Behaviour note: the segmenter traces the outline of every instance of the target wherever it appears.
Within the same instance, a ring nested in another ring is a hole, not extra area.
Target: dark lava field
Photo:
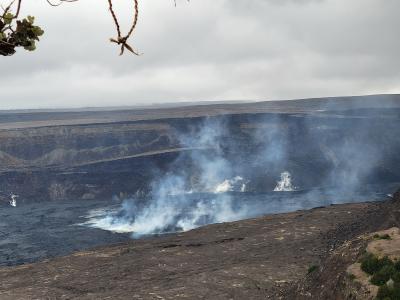
[[[117,243],[129,239],[128,234],[113,234],[112,232],[75,225],[80,222],[85,222],[84,216],[90,210],[107,205],[104,201],[94,201],[79,203],[76,201],[70,201],[35,203],[28,203],[14,207],[1,206],[0,215],[0,266],[8,266],[34,262],[53,257],[66,255],[75,251],[82,250],[101,245]]]
[[[127,219],[118,214],[125,213],[121,209],[121,201],[94,200],[81,202],[77,201],[43,202],[24,203],[15,207],[2,205],[0,212],[0,266],[11,266],[34,262],[65,255],[90,248],[128,241],[133,238],[148,238],[157,234],[177,232],[202,226],[212,223],[217,223],[257,217],[267,214],[283,213],[314,208],[333,204],[381,201],[391,199],[383,192],[394,190],[392,185],[382,188],[379,194],[370,190],[362,194],[344,195],[339,196],[327,191],[313,191],[312,195],[308,192],[275,192],[263,194],[249,193],[230,193],[223,195],[208,194],[191,195],[189,200],[177,199],[182,206],[176,209],[177,213],[172,221],[141,236],[133,235],[135,228],[132,217]],[[217,209],[211,205],[211,201],[223,201],[229,194],[230,200],[230,214],[226,215],[225,211],[219,212],[222,219],[213,219],[214,215],[218,213]],[[215,211],[208,210],[194,223],[191,213],[198,210],[197,204],[201,202]],[[179,227],[179,220],[190,219],[190,228]],[[150,216],[143,223],[151,229],[150,220]]]

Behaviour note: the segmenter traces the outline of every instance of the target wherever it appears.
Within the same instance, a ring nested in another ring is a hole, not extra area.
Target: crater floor
[[[110,213],[121,208],[121,200],[93,200],[80,202],[75,200],[52,202],[17,202],[16,208],[1,202],[0,209],[0,266],[11,266],[35,262],[54,257],[68,255],[75,251],[79,251],[98,246],[104,246],[121,242],[125,242],[131,239],[131,234],[127,231],[114,233],[112,224],[107,223],[102,226],[91,226],[86,223],[97,222],[111,215]],[[333,203],[375,201],[380,201],[386,198],[380,194],[370,193],[360,194],[354,194],[351,200],[344,196],[340,197],[321,193],[318,197],[309,198],[307,193],[285,193],[273,192],[265,194],[239,193],[235,194],[229,194],[231,202],[237,205],[239,211],[249,211],[246,215],[240,214],[233,216],[228,213],[226,221],[238,220],[267,214],[280,213],[329,205]],[[187,208],[196,211],[198,201],[204,201],[204,197],[217,197],[221,195],[192,194],[192,201],[185,201]],[[120,222],[118,217],[108,222]],[[123,227],[124,223],[118,226]],[[206,222],[200,226],[211,222]]]

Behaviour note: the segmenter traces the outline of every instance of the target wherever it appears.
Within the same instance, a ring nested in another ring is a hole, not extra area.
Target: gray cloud
[[[400,22],[396,15],[400,8],[399,0],[268,0],[253,0],[243,1],[223,0],[179,1],[176,9],[171,1],[160,0],[142,1],[140,23],[131,44],[145,54],[139,58],[129,55],[119,57],[117,48],[108,42],[108,38],[115,36],[113,24],[107,10],[107,5],[94,0],[81,1],[56,8],[51,7],[44,1],[26,1],[22,13],[36,15],[37,21],[45,27],[46,34],[34,54],[21,51],[11,58],[0,58],[1,68],[8,71],[1,74],[0,87],[2,94],[0,98],[0,109],[8,108],[125,105],[150,102],[212,100],[263,99],[280,99],[325,96],[400,92],[400,63],[397,57],[400,47],[397,35]],[[128,2],[117,7],[126,29],[131,12]]]

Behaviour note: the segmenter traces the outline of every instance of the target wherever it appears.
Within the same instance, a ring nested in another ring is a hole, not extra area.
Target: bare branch
[[[130,29],[126,35],[122,36],[120,27],[118,19],[113,8],[113,5],[112,0],[108,0],[110,13],[111,13],[114,23],[115,24],[118,36],[115,40],[115,38],[110,38],[110,42],[117,43],[115,44],[121,45],[121,50],[120,54],[121,56],[124,52],[125,48],[129,50],[131,52],[136,55],[139,55],[139,53],[133,50],[131,46],[127,44],[127,40],[129,39],[137,25],[139,12],[138,4],[138,0],[133,0],[134,2],[134,16],[132,25]]]

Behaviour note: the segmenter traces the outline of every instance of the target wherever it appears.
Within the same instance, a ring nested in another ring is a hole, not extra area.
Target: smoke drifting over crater
[[[234,205],[231,196],[228,192],[244,192],[246,188],[246,180],[237,173],[232,164],[224,155],[223,144],[223,137],[227,135],[227,128],[217,120],[209,120],[198,128],[191,128],[188,133],[178,135],[182,148],[197,149],[178,157],[171,167],[171,171],[163,175],[151,184],[151,191],[145,199],[135,198],[124,200],[121,210],[115,211],[103,218],[97,219],[93,226],[114,230],[131,231],[136,235],[190,230],[199,226],[211,223],[232,221],[244,218],[248,215],[245,205]],[[189,166],[186,170],[183,161],[189,160]]]
[[[150,186],[149,192],[142,196],[133,196],[123,200],[121,207],[114,207],[92,214],[85,225],[118,232],[131,232],[136,236],[189,230],[206,224],[233,221],[258,216],[263,214],[284,212],[327,205],[335,203],[366,201],[382,199],[380,193],[386,193],[388,188],[385,184],[398,178],[389,178],[378,187],[371,188],[372,184],[380,184],[376,180],[378,175],[383,175],[382,162],[392,155],[381,148],[395,149],[398,145],[400,139],[394,137],[380,125],[379,119],[365,121],[363,118],[345,115],[338,119],[322,113],[314,117],[310,117],[300,121],[296,115],[275,115],[259,117],[256,121],[240,123],[239,127],[228,117],[208,118],[197,124],[176,132],[182,148],[193,150],[182,152],[170,165],[167,172],[159,172]],[[351,129],[343,136],[341,126]]]

